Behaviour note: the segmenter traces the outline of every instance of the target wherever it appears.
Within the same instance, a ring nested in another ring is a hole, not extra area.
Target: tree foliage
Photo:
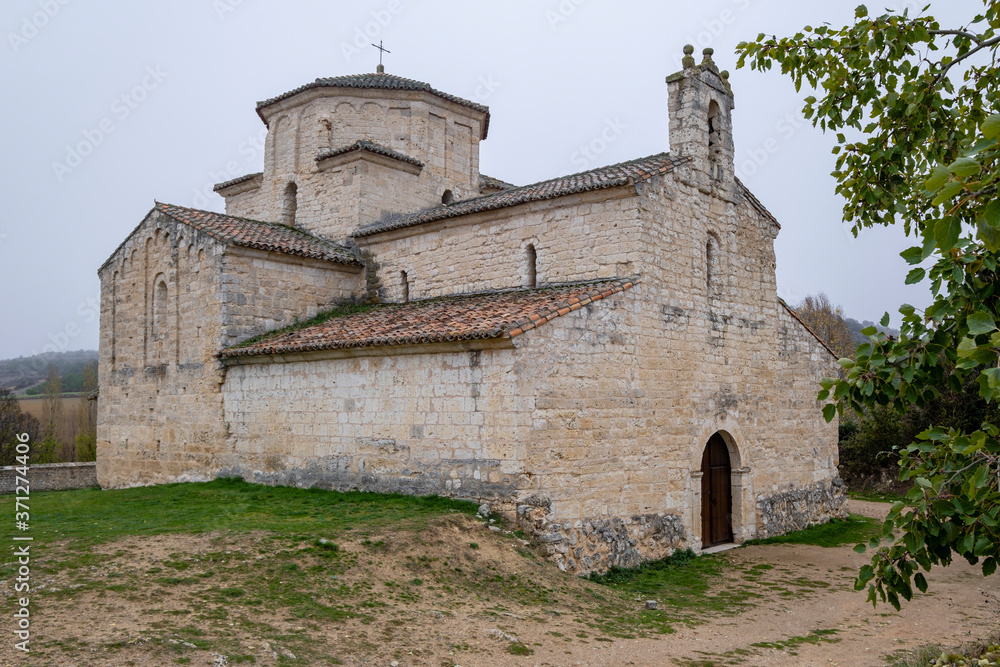
[[[40,425],[38,420],[29,414],[22,412],[19,401],[10,389],[0,387],[0,466],[15,465],[17,435],[28,432],[31,442],[36,442],[40,432]]]
[[[816,295],[807,295],[802,302],[795,309],[796,314],[825,342],[841,356],[853,356],[855,347],[851,331],[845,318],[841,306],[833,304],[825,293],[821,292]]]
[[[862,413],[866,407],[888,406],[902,414],[912,405],[928,406],[946,385],[958,392],[969,380],[977,383],[981,398],[994,405],[1000,397],[1000,331],[997,324],[1000,306],[995,290],[1000,247],[1000,161],[997,54],[1000,0],[985,0],[982,11],[958,28],[943,27],[931,16],[888,12],[874,18],[860,5],[852,25],[840,28],[821,25],[784,38],[762,35],[738,46],[739,65],[768,71],[776,62],[800,90],[803,84],[816,91],[805,98],[804,114],[822,129],[836,133],[836,191],[845,198],[844,216],[856,235],[860,228],[900,223],[916,244],[901,254],[913,267],[906,278],[908,284],[928,279],[934,302],[922,312],[907,303],[898,308],[903,320],[898,339],[866,328],[869,341],[857,349],[856,359],[840,359],[844,377],[824,379],[820,400],[835,400],[823,409],[828,420],[840,409]],[[856,585],[875,603],[880,599],[900,608],[900,598],[910,600],[914,586],[926,591],[925,570],[950,563],[955,553],[992,575],[1000,555],[1000,430],[996,419],[986,419],[975,428],[932,426],[900,452],[901,478],[915,482],[905,501],[894,504],[886,521],[882,541],[872,539],[872,562],[861,569]]]
[[[75,440],[77,461],[96,461],[96,401],[92,400],[90,394],[98,389],[98,363],[94,361],[87,364],[82,370],[81,395],[79,399],[77,410],[77,429]]]

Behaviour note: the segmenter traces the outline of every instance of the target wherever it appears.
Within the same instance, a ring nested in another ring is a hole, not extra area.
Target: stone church
[[[732,89],[707,50],[699,64],[686,46],[683,70],[667,77],[670,151],[520,187],[479,173],[479,151],[492,119],[487,107],[386,72],[323,78],[257,104],[257,113],[268,129],[263,171],[216,185],[227,214],[157,203],[100,269],[101,311],[98,476],[104,488],[233,477],[266,484],[453,496],[484,502],[536,536],[559,566],[578,574],[667,555],[679,546],[697,549],[798,529],[842,512],[836,424],[825,424],[816,396],[819,379],[839,372],[832,352],[776,295],[774,243],[780,224],[733,174]]]

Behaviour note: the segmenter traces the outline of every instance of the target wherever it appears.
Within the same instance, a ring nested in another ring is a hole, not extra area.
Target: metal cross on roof
[[[390,53],[392,52],[386,49],[382,45],[382,41],[381,39],[378,45],[372,43],[372,46],[376,47],[380,51],[380,55],[379,64],[377,70],[378,73],[384,73],[384,67],[382,63],[382,58],[384,53]]]

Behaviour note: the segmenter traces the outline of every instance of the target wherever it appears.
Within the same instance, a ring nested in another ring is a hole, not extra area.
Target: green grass
[[[756,594],[746,587],[719,586],[723,573],[735,568],[727,558],[714,555],[696,556],[691,549],[675,552],[668,558],[646,562],[634,568],[613,567],[603,575],[591,574],[589,580],[639,598],[658,600],[660,609],[653,611],[644,611],[639,614],[639,625],[644,618],[648,625],[655,625],[655,620],[691,622],[706,614],[722,613],[729,614],[739,612]],[[663,626],[663,631],[672,631]]]
[[[881,533],[882,522],[872,518],[851,514],[847,520],[833,519],[827,523],[765,539],[749,540],[745,542],[743,546],[777,544],[802,544],[826,547],[834,547],[868,541],[868,539]]]
[[[831,636],[840,632],[835,629],[820,629],[811,631],[807,636],[801,636],[791,637],[787,639],[773,642],[758,642],[750,644],[752,647],[777,649],[790,651],[791,655],[797,654],[793,651],[803,644],[818,644],[822,642],[833,643],[839,642],[841,639]]]
[[[32,534],[39,545],[69,539],[78,547],[105,543],[122,537],[178,533],[269,531],[279,536],[302,536],[310,541],[361,526],[368,530],[400,525],[417,532],[431,519],[452,511],[474,516],[478,508],[475,503],[441,498],[355,492],[344,493],[250,484],[237,479],[221,479],[206,483],[184,483],[108,491],[95,489],[55,492],[36,492],[31,495]],[[14,530],[12,520],[0,527],[0,539],[9,540]],[[13,514],[13,496],[0,497],[0,507]]]

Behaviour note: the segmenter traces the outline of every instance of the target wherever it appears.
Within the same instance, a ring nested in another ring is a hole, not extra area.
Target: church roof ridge
[[[639,276],[604,279],[544,286],[537,288],[521,288],[469,294],[450,295],[405,303],[379,304],[292,330],[283,330],[224,349],[219,355],[223,358],[276,355],[337,349],[422,344],[504,338],[512,338],[556,318],[612,295],[629,289],[640,282]]]
[[[779,304],[784,307],[792,317],[802,325],[835,359],[839,359],[840,355],[830,347],[828,343],[812,328],[800,317],[792,307],[788,305],[786,301],[780,297],[778,297]]]
[[[691,159],[665,152],[517,187],[406,215],[385,219],[366,226],[354,232],[353,237],[361,237],[429,222],[497,209],[579,193],[625,185],[646,180],[652,176],[668,172]]]
[[[488,128],[490,114],[488,106],[481,104],[435,89],[428,83],[395,75],[382,73],[366,73],[364,74],[344,75],[333,77],[322,77],[279,95],[257,103],[256,108],[259,116],[267,124],[261,112],[264,108],[305,91],[318,88],[333,87],[417,91],[426,92],[446,100],[472,109],[486,115],[482,136],[485,139]]]
[[[213,191],[217,192],[237,184],[254,179],[263,175],[263,172],[254,172],[237,177],[217,184],[213,186]]]
[[[110,264],[116,255],[142,226],[153,212],[158,212],[195,229],[219,241],[232,245],[351,265],[359,265],[360,261],[349,249],[333,242],[312,235],[302,230],[278,223],[250,219],[158,202],[154,202],[154,207],[102,265],[98,270],[98,274]]]
[[[486,187],[504,190],[512,189],[518,186],[494,177],[493,177],[480,173],[479,178],[480,189],[486,188]]]
[[[322,150],[315,159],[318,162],[329,158],[348,153],[358,151],[366,151],[401,161],[421,167],[425,164],[417,159],[385,146],[365,139],[360,139],[351,144],[337,148]]]
[[[750,204],[780,229],[781,226],[777,219],[771,213],[738,177],[734,176],[734,180],[743,193],[747,198]]]

